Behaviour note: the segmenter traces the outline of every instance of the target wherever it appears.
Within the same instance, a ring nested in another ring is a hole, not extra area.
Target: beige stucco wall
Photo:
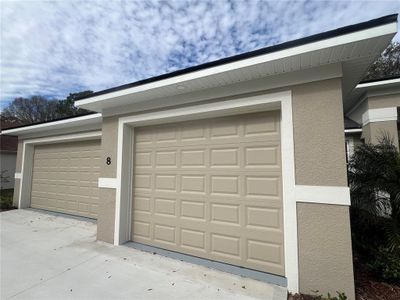
[[[117,174],[117,152],[118,130],[118,117],[109,117],[103,118],[101,150],[102,154],[101,159],[100,177],[105,178],[116,178]],[[99,188],[100,198],[99,212],[97,222],[97,239],[105,242],[114,243],[115,208],[116,194],[116,189],[103,188]],[[107,166],[106,161],[107,157],[111,157],[111,164]]]
[[[397,121],[393,120],[391,121],[373,122],[363,126],[363,132],[362,137],[366,142],[370,142],[374,144],[378,143],[381,138],[385,135],[389,135],[389,136],[393,141],[398,148],[399,148],[399,137],[398,132]]]
[[[302,203],[297,203],[297,209],[298,221],[299,265],[300,274],[299,283],[301,292],[311,294],[316,290],[325,295],[329,292],[336,296],[336,291],[345,292],[349,299],[355,299],[353,277],[353,267],[351,253],[351,238],[349,222],[349,210],[347,206]]]
[[[111,178],[115,178],[117,174],[117,160],[116,162],[117,156],[117,152],[118,130],[118,117],[109,117],[103,118],[102,135],[102,143],[101,147],[102,151],[101,172],[101,177]],[[111,164],[109,165],[106,164],[106,160],[107,156],[111,158]]]
[[[293,109],[296,179],[296,185],[347,186],[347,180],[344,139],[344,128],[341,83],[339,79],[334,79],[293,87]],[[304,203],[297,203],[299,260],[299,277],[300,291],[309,294],[316,290],[325,294],[329,292],[334,295],[336,291],[344,291],[349,299],[354,299],[354,289],[349,212],[348,206]],[[324,201],[323,194],[320,201]]]
[[[16,172],[21,172],[22,166],[22,157],[23,145],[23,141],[24,140],[20,139],[18,141],[17,155],[16,164]]]
[[[371,109],[381,108],[392,107],[400,107],[400,92],[399,94],[385,95],[368,97],[368,108]]]
[[[347,186],[347,175],[345,165],[344,129],[343,110],[341,91],[341,83],[340,79],[333,79],[324,81],[296,86],[292,89],[293,95],[293,112],[295,155],[296,177],[296,184],[302,185]]]
[[[20,173],[22,168],[22,157],[23,145],[23,141],[24,140],[20,139],[18,141],[17,155],[16,162],[16,166],[15,171],[16,173]],[[18,203],[20,184],[20,179],[15,179],[14,185],[13,204],[14,207],[18,207]]]
[[[100,188],[100,202],[97,223],[97,238],[98,240],[110,243],[114,243],[114,237],[115,215],[115,209],[116,189]]]

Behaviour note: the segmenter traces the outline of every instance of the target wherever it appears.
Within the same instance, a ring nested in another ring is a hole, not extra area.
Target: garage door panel
[[[32,179],[31,206],[35,208],[40,208],[65,213],[93,218],[97,218],[99,197],[98,188],[100,149],[100,141],[85,141],[83,142],[78,142],[54,144],[35,146]]]
[[[266,112],[254,114],[139,128],[135,129],[135,148],[133,189],[132,240],[159,247],[267,272],[284,275],[282,197],[279,112]]]

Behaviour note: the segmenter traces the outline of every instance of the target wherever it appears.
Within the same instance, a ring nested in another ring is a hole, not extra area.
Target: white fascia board
[[[234,70],[252,66],[289,57],[328,48],[346,44],[363,40],[390,34],[395,34],[397,31],[397,22],[387,24],[383,25],[327,39],[274,52],[221,65],[185,74],[180,75],[165,79],[121,90],[76,101],[75,106],[80,107],[92,103],[106,101],[114,98],[158,88],[182,83],[188,81],[205,77],[215,75]]]
[[[94,124],[101,124],[102,120],[102,113],[92,114],[83,116],[66,119],[62,120],[54,121],[28,126],[5,130],[2,131],[1,134],[10,135],[18,135],[34,133],[41,132],[49,130],[62,129],[79,126]]]
[[[382,80],[380,81],[370,82],[358,84],[356,87],[356,89],[360,89],[372,87],[387,85],[396,84],[400,84],[400,78],[397,78],[395,79]]]
[[[364,126],[373,122],[396,121],[397,121],[397,107],[390,107],[386,108],[368,109],[362,116],[363,127]]]

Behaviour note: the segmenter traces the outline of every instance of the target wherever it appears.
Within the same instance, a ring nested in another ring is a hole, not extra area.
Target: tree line
[[[49,99],[40,95],[36,95],[26,98],[22,97],[16,98],[0,113],[2,128],[53,120],[60,118],[85,114],[90,113],[86,110],[74,107],[74,101],[80,97],[89,95],[94,92],[87,90],[76,93],[71,93],[65,99],[61,100]],[[372,80],[396,76],[400,76],[400,43],[396,42],[392,42],[383,52],[379,58],[371,65],[363,80]]]
[[[22,97],[15,98],[14,100],[7,105],[1,113],[1,127],[3,128],[48,121],[73,116],[83,115],[89,113],[89,111],[74,106],[74,102],[79,98],[92,94],[93,91],[88,90],[76,93],[70,93],[64,100],[50,99],[40,95],[34,95],[28,98]]]

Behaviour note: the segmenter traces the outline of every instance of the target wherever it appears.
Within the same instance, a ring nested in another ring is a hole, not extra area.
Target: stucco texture
[[[320,295],[329,293],[335,295],[337,291],[346,293],[348,299],[355,299],[353,275],[353,266],[351,252],[351,235],[349,217],[349,208],[345,206],[304,203],[297,203],[298,227],[299,265],[300,275],[300,291],[311,295],[313,291],[318,290]]]
[[[293,106],[295,161],[295,173],[296,185],[327,186],[338,186],[347,187],[347,177],[345,155],[343,110],[340,78],[323,81],[293,87]],[[309,294],[316,290],[322,293],[344,291],[349,299],[354,299],[354,288],[350,226],[348,206],[343,206],[323,204],[297,203],[299,259],[299,273],[300,291]],[[325,195],[320,195],[322,203]]]
[[[97,223],[97,240],[98,240],[110,243],[114,243],[115,214],[115,209],[116,189],[100,188],[100,200],[98,216]]]
[[[118,117],[108,117],[103,119],[101,150],[101,160],[100,177],[109,178],[116,178],[117,174],[117,152],[118,130]],[[115,208],[116,194],[116,189],[100,188],[99,191],[100,202],[99,207],[98,216],[97,239],[105,242],[114,243]],[[107,157],[110,157],[111,163],[107,165]]]
[[[363,127],[363,131],[362,138],[364,138],[366,142],[371,142],[369,143],[377,144],[384,135],[388,135],[399,149],[399,141],[398,128],[397,121],[394,120],[390,121],[375,122],[369,123]]]
[[[293,116],[294,130],[296,181],[296,185],[347,186],[347,180],[345,156],[343,108],[341,90],[341,83],[340,79],[332,79],[293,87]]]
[[[371,109],[381,108],[394,107],[400,107],[400,93],[397,93],[397,94],[368,97],[368,108]]]
[[[21,172],[22,166],[22,158],[23,144],[23,140],[19,139],[18,143],[17,154],[16,163],[15,172]]]
[[[19,138],[18,143],[17,153],[15,171],[16,173],[20,173],[22,168],[22,158],[23,144],[23,140]],[[15,179],[14,185],[13,204],[14,207],[18,207],[18,203],[20,184],[20,179]]]
[[[117,152],[118,130],[118,117],[108,117],[103,119],[102,134],[101,153],[102,151],[101,170],[100,177],[112,178],[116,178],[117,160]],[[107,165],[106,162],[107,157],[111,157],[111,164]]]

